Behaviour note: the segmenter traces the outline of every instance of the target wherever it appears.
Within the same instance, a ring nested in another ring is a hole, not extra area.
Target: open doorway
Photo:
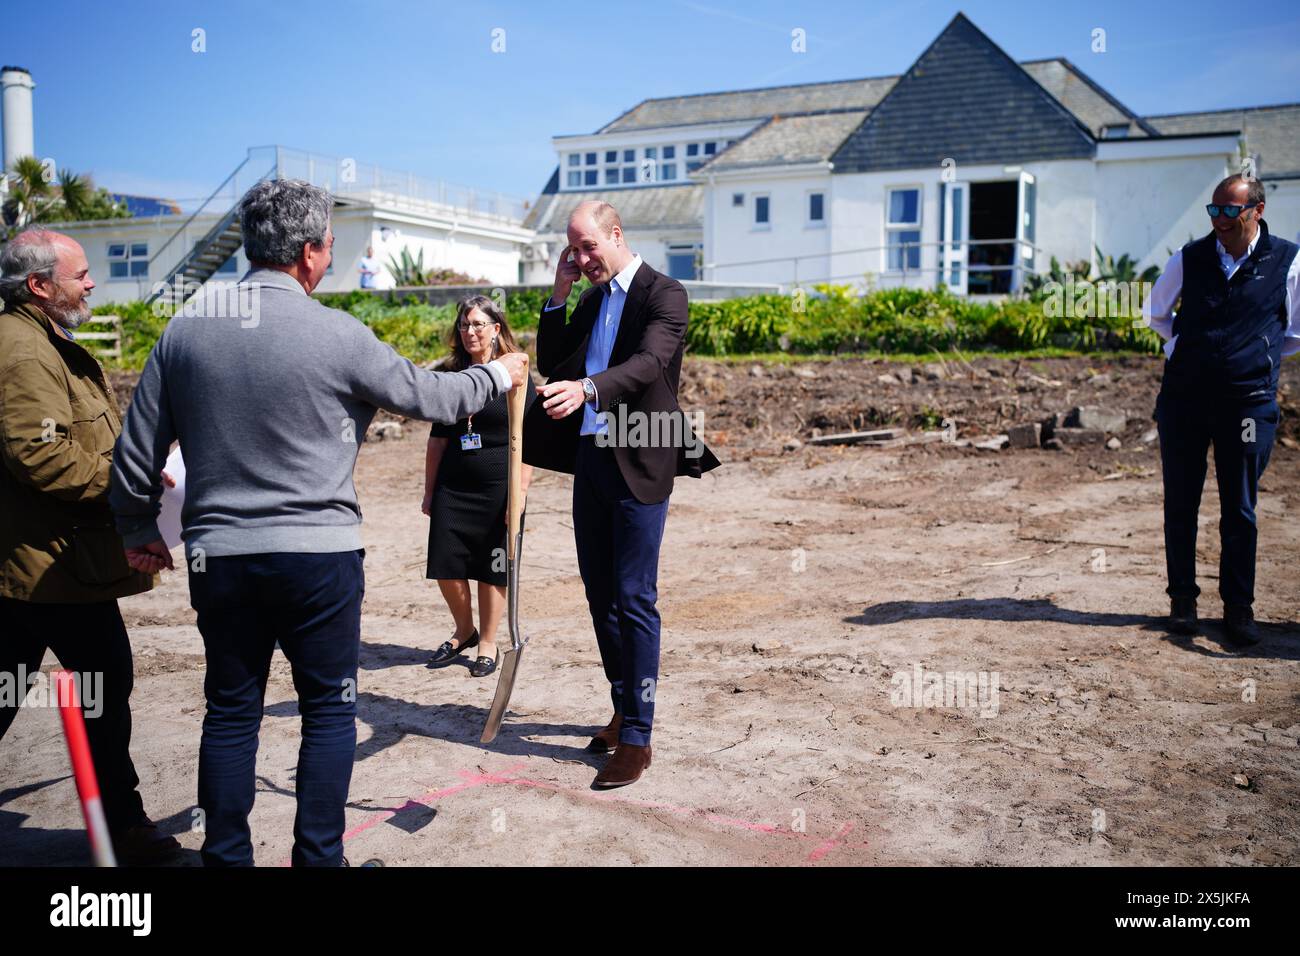
[[[1012,290],[1017,230],[1018,181],[975,182],[970,185],[969,240],[987,242],[969,246],[968,294],[1005,294]],[[1006,240],[989,244],[987,240]]]

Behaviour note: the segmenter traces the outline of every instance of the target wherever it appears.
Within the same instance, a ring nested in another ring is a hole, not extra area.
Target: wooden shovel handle
[[[507,392],[507,406],[509,430],[507,559],[512,563],[516,560],[516,542],[520,528],[524,503],[524,496],[522,488],[522,466],[523,422],[526,405],[525,389],[532,387],[531,382],[526,382],[521,386],[516,387]]]

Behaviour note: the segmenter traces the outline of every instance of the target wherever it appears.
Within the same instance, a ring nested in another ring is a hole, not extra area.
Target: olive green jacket
[[[0,479],[0,597],[40,603],[85,603],[109,600],[150,590],[154,578],[130,569],[108,505],[111,455],[122,424],[113,392],[96,358],[65,336],[37,306],[28,302],[0,312]]]

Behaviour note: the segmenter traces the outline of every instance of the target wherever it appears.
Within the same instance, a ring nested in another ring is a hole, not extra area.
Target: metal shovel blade
[[[484,744],[492,743],[498,733],[514,687],[523,646],[507,648],[503,653],[498,683],[491,707],[480,741]]]

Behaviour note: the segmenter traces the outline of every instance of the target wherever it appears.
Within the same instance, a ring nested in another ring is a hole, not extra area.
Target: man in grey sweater
[[[358,319],[309,298],[331,260],[330,194],[300,181],[268,181],[256,185],[240,203],[244,245],[252,268],[237,286],[200,296],[169,322],[147,362],[114,452],[110,501],[133,568],[150,573],[173,565],[156,523],[162,489],[159,477],[173,441],[179,441],[186,463],[186,496],[182,514],[191,599],[205,644],[207,705],[200,750],[198,791],[204,831],[202,857],[206,865],[251,865],[254,860],[247,817],[254,801],[256,748],[270,661],[277,640],[290,662],[302,717],[293,857],[294,865],[341,865],[344,815],[356,740],[355,715],[364,555],[353,475],[358,447],[378,407],[428,421],[454,423],[528,378],[527,356],[518,352],[456,374],[423,371],[382,343]]]

